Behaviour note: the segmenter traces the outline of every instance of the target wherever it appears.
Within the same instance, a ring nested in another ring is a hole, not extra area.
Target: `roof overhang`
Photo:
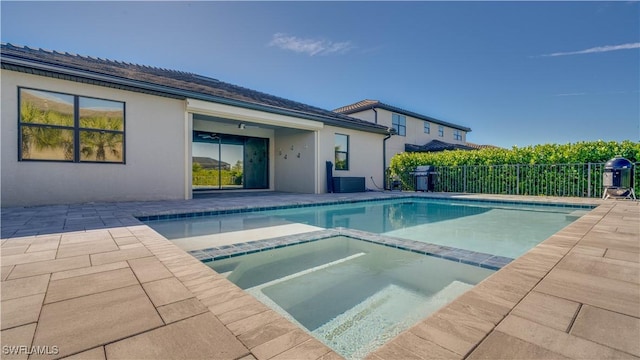
[[[365,111],[378,109],[382,109],[403,115],[411,117],[456,129],[471,133],[472,129],[468,127],[451,123],[431,117],[390,105],[377,101],[374,102],[338,112],[345,115],[349,115]]]
[[[318,121],[308,120],[290,116],[272,113],[251,109],[241,108],[234,106],[188,98],[187,101],[187,111],[194,113],[225,118],[230,119],[268,125],[306,130],[320,130],[324,127],[324,123]]]
[[[329,125],[375,133],[387,135],[390,131],[382,126],[375,124],[367,124],[308,113],[295,110],[226,98],[152,83],[84,70],[71,67],[36,61],[15,57],[2,53],[1,60],[2,69],[21,72],[36,75],[86,83],[101,86],[126,90],[179,99],[190,99],[242,108],[259,112],[285,116],[276,118],[296,119],[299,124],[307,124],[302,126],[316,127],[315,123],[319,122]],[[311,120],[309,122],[300,120]]]

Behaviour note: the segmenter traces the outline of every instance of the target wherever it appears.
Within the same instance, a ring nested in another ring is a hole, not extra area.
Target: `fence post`
[[[520,173],[519,171],[520,167],[518,163],[516,166],[516,195],[518,195],[520,194],[519,189],[519,177]]]
[[[466,193],[467,191],[467,166],[465,165],[463,165],[463,192]]]
[[[588,186],[587,193],[588,191],[587,197],[590,198],[591,198],[591,164],[589,161],[587,171],[588,182]]]

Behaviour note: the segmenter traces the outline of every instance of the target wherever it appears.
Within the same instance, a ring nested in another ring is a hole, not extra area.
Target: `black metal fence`
[[[437,192],[455,192],[518,195],[536,195],[570,197],[585,197],[594,198],[601,197],[603,192],[602,181],[605,163],[585,163],[583,164],[554,164],[532,165],[527,164],[505,165],[449,166],[436,166],[435,170],[438,174],[435,190]],[[639,194],[640,186],[640,171],[636,162],[634,172],[634,182],[635,192]],[[416,189],[415,178],[412,177],[410,181],[402,180],[405,190],[412,190]]]

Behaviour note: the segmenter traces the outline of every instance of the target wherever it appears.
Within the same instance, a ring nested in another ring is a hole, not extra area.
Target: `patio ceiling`
[[[228,105],[193,99],[187,99],[187,111],[194,113],[194,118],[200,119],[211,120],[237,125],[241,123],[251,123],[251,125],[256,125],[262,128],[269,128],[273,129],[282,127],[306,130],[320,130],[325,126],[322,122],[293,117],[291,116],[269,113],[257,110],[240,108]]]

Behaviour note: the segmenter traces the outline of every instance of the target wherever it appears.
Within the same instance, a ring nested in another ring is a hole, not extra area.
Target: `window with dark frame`
[[[18,156],[20,161],[52,161],[106,163],[125,163],[125,103],[117,101],[25,88],[18,88],[19,102]]]
[[[395,130],[397,135],[404,136],[406,136],[406,117],[402,115],[396,114],[392,114],[392,125]]]
[[[454,130],[453,136],[454,140],[456,140],[461,141],[462,139],[462,134],[460,130]]]
[[[335,170],[349,170],[349,136],[342,134],[335,134]]]

